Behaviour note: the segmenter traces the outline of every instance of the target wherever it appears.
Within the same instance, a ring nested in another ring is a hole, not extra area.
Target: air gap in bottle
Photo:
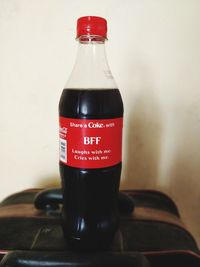
[[[123,105],[121,96],[109,68],[105,52],[105,43],[107,40],[107,22],[104,18],[93,16],[86,16],[78,19],[77,24],[77,30],[78,52],[76,61],[71,75],[61,95],[59,106],[60,138],[60,172],[62,181],[63,195],[62,223],[65,237],[70,247],[77,250],[94,249],[105,249],[109,247],[118,228],[119,222],[119,218],[117,202],[121,171],[123,112]]]

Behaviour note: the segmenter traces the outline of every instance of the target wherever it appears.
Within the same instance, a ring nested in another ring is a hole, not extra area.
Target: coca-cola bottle
[[[105,42],[107,39],[107,22],[104,18],[93,16],[86,16],[78,19],[77,24],[77,41],[79,42],[78,55],[71,75],[62,93],[59,105],[60,127],[60,172],[62,181],[63,195],[63,200],[62,221],[65,238],[72,249],[84,250],[87,249],[104,249],[108,248],[118,228],[119,222],[119,218],[117,201],[122,163],[121,164],[122,144],[123,110],[123,105],[120,93],[113,78],[108,65],[105,52]]]

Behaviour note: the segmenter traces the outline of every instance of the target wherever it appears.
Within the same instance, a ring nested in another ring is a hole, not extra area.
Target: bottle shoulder
[[[60,100],[59,107],[59,112],[60,116],[75,118],[82,118],[95,119],[102,118],[100,119],[123,117],[123,104],[120,92],[117,88],[110,89],[108,88],[96,89],[98,88],[92,89],[93,88],[81,89],[68,88],[63,90]]]

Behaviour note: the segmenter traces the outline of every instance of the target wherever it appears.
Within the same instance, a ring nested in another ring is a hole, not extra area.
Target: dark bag
[[[104,266],[116,266],[161,267],[177,266],[186,267],[196,267],[200,266],[200,259],[198,247],[193,237],[184,226],[180,218],[177,208],[172,200],[162,193],[155,191],[143,191],[139,190],[125,191],[121,192],[119,196],[119,208],[121,215],[120,229],[117,234],[109,252],[87,253],[76,253],[70,252],[63,237],[60,219],[60,208],[62,201],[61,189],[51,189],[47,190],[31,189],[10,196],[3,201],[0,205],[0,249],[1,261],[0,266],[32,266],[69,266],[89,267]]]

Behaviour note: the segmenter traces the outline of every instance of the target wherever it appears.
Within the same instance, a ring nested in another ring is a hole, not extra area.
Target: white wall
[[[103,0],[99,1],[89,0],[0,0],[0,158],[0,172],[1,176],[0,199],[14,192],[27,188],[53,185],[59,183],[58,160],[58,131],[57,108],[60,95],[63,87],[71,71],[76,53],[75,32],[76,19],[83,15],[99,15],[108,19],[110,41],[107,44],[107,52],[111,68],[123,96],[125,107],[124,151],[124,168],[122,178],[122,188],[155,188],[163,191],[170,195],[177,203],[186,224],[200,243],[200,178],[200,39],[200,0]]]

